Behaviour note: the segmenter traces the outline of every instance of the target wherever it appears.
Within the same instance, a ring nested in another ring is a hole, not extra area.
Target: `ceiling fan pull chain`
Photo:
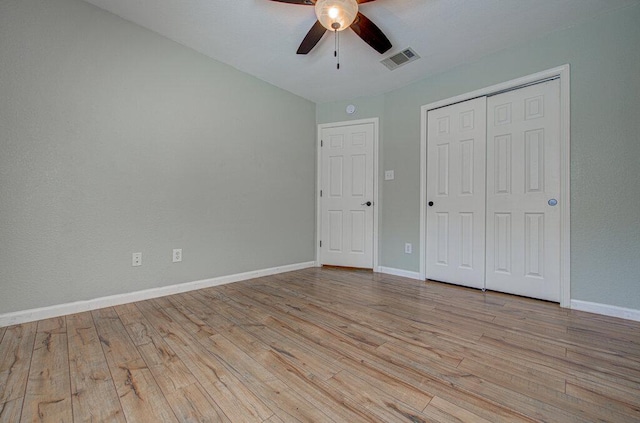
[[[338,71],[340,69],[339,56],[339,34],[337,30],[338,29],[334,29],[334,44],[335,42],[334,51],[334,57],[336,57],[337,61],[337,67]]]

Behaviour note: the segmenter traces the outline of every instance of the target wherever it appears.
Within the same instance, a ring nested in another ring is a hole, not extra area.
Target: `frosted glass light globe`
[[[315,7],[316,16],[322,25],[329,30],[333,31],[334,30],[341,31],[348,28],[352,24],[356,17],[358,12],[358,4],[356,0],[317,0]]]

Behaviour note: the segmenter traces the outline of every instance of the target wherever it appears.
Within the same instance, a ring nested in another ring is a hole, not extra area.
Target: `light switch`
[[[384,179],[387,180],[394,180],[394,170],[386,170],[385,172]]]

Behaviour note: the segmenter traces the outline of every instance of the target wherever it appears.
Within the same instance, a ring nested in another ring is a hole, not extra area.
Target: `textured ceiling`
[[[340,40],[341,69],[337,71],[333,54],[333,35],[327,33],[313,51],[306,56],[294,54],[302,39],[315,22],[314,7],[273,2],[268,0],[85,0],[95,5],[274,85],[318,103],[341,100],[384,93],[412,82],[478,59],[491,53],[598,16],[605,12],[635,3],[640,0],[377,0],[361,5],[360,10],[383,30],[394,46],[386,55],[380,55],[362,41],[350,30],[342,31]],[[411,46],[423,58],[390,72],[380,60]]]

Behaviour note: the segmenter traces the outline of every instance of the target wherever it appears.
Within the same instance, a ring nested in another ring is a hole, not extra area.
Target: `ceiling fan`
[[[270,0],[273,1],[300,5],[315,6],[316,13],[318,20],[312,27],[305,37],[297,50],[297,54],[307,54],[313,49],[323,36],[327,30],[331,30],[335,32],[350,28],[364,41],[382,55],[392,47],[391,43],[382,31],[368,18],[358,11],[358,4],[370,2],[375,0]]]

